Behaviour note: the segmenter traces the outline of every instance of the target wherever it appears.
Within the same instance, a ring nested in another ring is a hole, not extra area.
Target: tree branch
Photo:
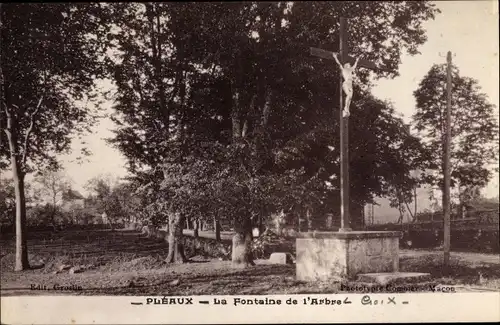
[[[240,160],[240,163],[243,168],[244,171],[251,180],[252,176],[250,172],[248,170],[244,164],[242,160]],[[247,186],[245,182],[245,184],[248,188],[248,184]]]
[[[43,99],[43,95],[42,95],[39,100],[37,105],[33,113],[31,114],[30,119],[30,125],[26,132],[24,142],[24,150],[22,159],[22,163],[23,167],[25,167],[28,153],[28,143],[29,137],[33,129],[35,120],[35,116],[38,112],[41,106]]]
[[[7,125],[4,131],[6,133],[9,143],[9,148],[11,152],[11,156],[15,154],[13,144],[12,133],[11,128],[12,130],[12,116],[10,112],[7,108],[7,106],[4,98],[2,98],[3,105],[7,116]]]
[[[6,129],[4,129],[8,136],[11,135],[12,121],[12,116],[10,112],[7,108],[7,106],[5,101],[6,100],[2,98],[3,105],[7,116],[7,124]]]
[[[272,90],[269,90],[266,95],[265,103],[264,103],[262,115],[262,119],[261,123],[262,127],[266,128],[268,123],[270,112],[271,91]]]
[[[413,214],[412,212],[407,201],[405,199],[405,204],[408,210],[408,212],[409,212],[413,222],[413,219],[414,221],[415,216],[414,212]]]

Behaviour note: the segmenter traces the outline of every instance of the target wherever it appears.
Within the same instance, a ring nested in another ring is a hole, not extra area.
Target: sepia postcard
[[[499,171],[499,58],[498,1],[127,2],[0,3],[0,324],[176,324],[500,322]]]

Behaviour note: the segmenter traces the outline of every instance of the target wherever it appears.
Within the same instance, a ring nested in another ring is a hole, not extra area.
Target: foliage
[[[11,178],[0,178],[0,223],[10,225],[14,224],[15,212],[16,208],[15,195],[15,189],[13,181]],[[29,183],[25,184],[25,189],[27,193],[26,202],[30,203],[35,202],[36,198],[32,190],[33,186]]]
[[[102,217],[98,214],[96,214],[94,210],[90,208],[84,207],[80,207],[76,206],[68,210],[62,212],[67,215],[66,220],[70,220],[72,225],[73,224],[87,225],[92,224],[98,224],[102,223]]]
[[[157,179],[162,177],[157,174],[159,173],[149,172],[138,172],[134,175],[127,178],[127,183],[122,184],[128,191],[128,203],[124,205],[128,215],[133,217],[135,220],[144,224],[148,224],[159,227],[165,224],[167,220],[169,211],[168,206],[163,197],[163,192]]]
[[[13,224],[14,220],[15,212],[15,197],[14,190],[15,190],[13,185],[12,180],[0,178],[0,222],[3,224]]]
[[[108,68],[117,86],[115,120],[119,126],[112,141],[126,156],[134,173],[147,171],[160,176],[153,180],[154,187],[163,182],[161,204],[187,215],[201,218],[214,217],[245,220],[284,209],[300,214],[311,208],[319,215],[333,211],[338,216],[339,180],[337,114],[331,114],[339,94],[331,91],[340,87],[322,61],[307,57],[307,49],[318,44],[328,49],[335,49],[338,43],[337,22],[340,15],[350,18],[351,52],[386,66],[390,72],[375,72],[375,76],[396,75],[401,51],[417,54],[417,49],[426,39],[421,23],[434,17],[437,10],[427,2],[372,2],[361,5],[350,2],[280,3],[194,3],[187,5],[172,3],[138,4],[117,4],[112,7],[117,27],[113,32],[109,44],[117,54],[108,60]],[[409,187],[409,157],[414,157],[420,150],[418,140],[406,133],[401,120],[395,117],[393,108],[371,96],[367,90],[368,71],[360,70],[360,82],[352,105],[353,117],[350,125],[352,197],[358,208],[375,195],[387,194],[396,183],[405,190]]]
[[[63,210],[55,208],[50,204],[46,204],[42,205],[36,205],[27,209],[27,226],[55,226],[82,225],[99,224],[102,219],[100,215],[95,215],[91,209],[78,207],[70,210]]]
[[[272,230],[267,229],[266,231],[262,233],[259,237],[253,240],[252,245],[252,249],[253,253],[256,258],[269,258],[269,254],[270,254],[269,250],[273,244],[283,243],[285,241],[284,238],[276,234]]]
[[[102,175],[95,177],[88,181],[85,187],[91,193],[87,199],[87,205],[94,208],[97,212],[99,214],[105,213],[108,219],[113,223],[117,222],[120,220],[124,221],[127,213],[126,210],[129,205],[129,199],[130,193],[126,186],[126,185],[121,184],[115,179],[107,175]]]
[[[281,234],[282,229],[285,224],[286,219],[286,216],[282,210],[278,213],[272,215],[272,227],[271,229],[275,231],[277,234]]]
[[[468,77],[461,76],[457,67],[453,66],[452,71],[451,142],[451,186],[460,189],[471,189],[476,186],[482,187],[486,185],[491,177],[490,165],[498,161],[498,123],[493,111],[494,106],[488,102],[486,95],[482,93],[477,81]],[[425,180],[433,185],[442,186],[443,146],[444,142],[446,117],[445,112],[447,100],[446,85],[447,74],[445,65],[433,65],[414,93],[417,103],[417,111],[413,118],[416,128],[423,136],[428,154],[425,164],[426,171]]]
[[[112,176],[108,174],[104,175],[100,175],[88,180],[84,187],[88,191],[90,192],[90,198],[103,199],[111,194],[112,188],[116,185],[118,181]]]
[[[107,20],[107,5],[99,3],[60,3],[48,5],[41,3],[9,3],[0,6],[0,27],[1,49],[0,72],[0,170],[4,170],[10,165],[16,185],[16,199],[19,209],[16,209],[16,270],[20,271],[29,268],[28,249],[26,234],[26,212],[24,184],[25,175],[39,169],[58,167],[56,155],[69,152],[72,138],[88,130],[94,121],[92,112],[85,104],[94,99],[93,91],[96,79],[104,76],[103,56],[106,50],[106,44],[102,42],[110,27]]]
[[[69,222],[66,215],[60,210],[48,203],[43,205],[36,205],[27,210],[27,226],[52,225],[65,224]]]
[[[498,212],[500,204],[498,197],[494,198],[488,198],[481,196],[477,196],[473,198],[468,202],[470,207],[474,210],[480,211],[489,210],[497,210]]]
[[[2,5],[2,59],[1,63],[2,81],[2,106],[0,118],[2,130],[0,145],[0,160],[2,169],[8,166],[7,161],[11,154],[4,130],[8,131],[8,118],[12,118],[10,127],[14,146],[14,152],[22,172],[26,173],[48,166],[53,167],[57,165],[55,154],[67,152],[70,147],[71,139],[80,132],[88,131],[93,119],[87,106],[75,102],[92,100],[94,96],[92,92],[95,78],[103,75],[102,56],[104,49],[100,41],[106,34],[108,26],[101,17],[105,12],[105,5],[93,4],[60,3],[51,5],[37,4],[12,4]]]

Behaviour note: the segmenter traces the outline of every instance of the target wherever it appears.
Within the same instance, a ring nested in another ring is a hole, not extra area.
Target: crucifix
[[[383,69],[376,64],[358,57],[355,59],[348,54],[348,46],[347,19],[340,17],[339,45],[339,49],[338,53],[323,50],[316,48],[310,48],[311,55],[331,60],[335,60],[340,68],[340,96],[339,105],[340,117],[339,122],[340,134],[340,178],[341,182],[340,186],[341,200],[341,226],[339,231],[351,231],[350,225],[349,206],[350,201],[349,196],[350,185],[349,180],[348,124],[349,108],[353,94],[352,85],[355,69],[359,67],[374,69]],[[343,106],[343,91],[346,95],[346,102]],[[350,65],[354,62],[353,66]]]

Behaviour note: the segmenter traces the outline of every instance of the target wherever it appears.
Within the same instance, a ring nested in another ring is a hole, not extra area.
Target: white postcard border
[[[481,293],[420,293],[390,294],[319,294],[248,296],[201,296],[165,297],[167,304],[160,304],[161,296],[17,296],[1,298],[1,323],[6,324],[148,324],[230,323],[234,324],[251,323],[327,323],[410,322],[471,322],[500,321],[500,291]],[[234,298],[255,300],[273,299],[282,301],[280,305],[254,305],[242,304],[234,305]],[[184,298],[184,305],[172,304],[173,299]],[[341,305],[331,304],[325,305],[326,300],[342,301]],[[322,299],[323,305],[311,304],[312,299],[317,299],[317,303]],[[215,298],[221,303],[224,299],[227,304],[214,304]],[[192,304],[186,304],[187,298],[192,298]],[[371,299],[371,304],[367,303],[367,297]],[[304,298],[310,303],[304,305]],[[207,300],[209,304],[199,303]],[[293,304],[293,300],[297,300],[297,304]]]

